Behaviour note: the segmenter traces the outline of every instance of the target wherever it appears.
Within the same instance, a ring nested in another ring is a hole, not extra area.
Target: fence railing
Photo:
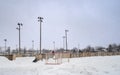
[[[109,56],[120,55],[120,52],[81,52],[79,53],[60,53],[62,54],[61,57],[62,58],[71,58],[84,57],[98,56]],[[1,55],[0,53],[0,56],[4,56],[11,60],[15,60],[16,57],[23,57],[30,56],[28,57],[33,56],[34,56],[41,60],[41,59],[45,59],[46,58],[46,54],[39,54],[41,55],[37,54],[3,54]]]
[[[85,57],[98,56],[109,56],[116,55],[120,55],[120,52],[83,52],[81,53],[71,53],[69,57],[71,58],[78,57]]]

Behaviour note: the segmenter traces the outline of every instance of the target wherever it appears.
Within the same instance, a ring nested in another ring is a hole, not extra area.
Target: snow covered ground
[[[9,61],[8,59],[4,57],[0,57],[0,75],[120,75],[120,56],[100,56],[98,57],[86,57],[76,58],[72,58],[71,57],[70,62],[65,62],[60,65],[45,65],[45,61],[43,60],[44,61],[40,61],[36,63],[34,63],[32,62],[34,58],[35,57],[23,57],[17,58],[17,59],[13,61]]]

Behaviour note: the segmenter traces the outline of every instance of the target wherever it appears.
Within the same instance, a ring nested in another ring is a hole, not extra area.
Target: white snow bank
[[[101,57],[89,57],[75,58],[71,58],[69,63],[67,62],[63,63],[60,65],[45,65],[45,61],[43,60],[44,61],[40,61],[36,63],[34,63],[32,62],[34,58],[35,57],[25,57],[17,58],[16,60],[12,61],[10,61],[3,57],[0,57],[0,75],[120,75],[120,56],[105,56]]]

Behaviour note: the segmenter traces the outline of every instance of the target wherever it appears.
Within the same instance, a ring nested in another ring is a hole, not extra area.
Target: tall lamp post
[[[78,50],[79,52],[80,45],[79,43],[78,46]]]
[[[23,26],[23,24],[21,23],[16,24],[19,26],[16,28],[19,32],[19,49],[18,53],[22,52],[21,51],[21,35],[20,30],[21,32],[21,26]]]
[[[65,34],[66,40],[66,53],[67,51],[68,46],[67,43],[67,34],[68,30],[65,30]]]
[[[63,38],[63,49],[65,49],[65,44],[64,46],[65,42],[65,36],[61,37]]]
[[[32,40],[32,48],[34,51],[34,40]]]
[[[43,18],[44,17],[38,17],[38,22],[40,22],[40,55],[41,53],[41,32],[42,34],[41,30],[42,32],[41,28],[41,24],[43,21],[42,22]]]
[[[5,43],[5,52],[6,50],[6,45],[7,39],[4,39]]]
[[[55,50],[55,41],[53,41],[53,42],[54,52]]]

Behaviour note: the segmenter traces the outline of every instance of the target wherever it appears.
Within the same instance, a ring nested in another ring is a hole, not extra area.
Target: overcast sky
[[[16,30],[17,24],[18,22],[23,23],[23,26],[21,30],[21,40],[22,48],[24,47],[31,48],[32,46],[32,40],[36,41],[35,42],[35,49],[39,48],[39,30],[40,32],[39,27],[40,26],[37,18],[39,16],[43,17],[42,30],[42,48],[51,49],[53,49],[53,42],[54,40],[56,44],[56,48],[60,48],[63,47],[63,40],[62,36],[66,35],[64,30],[67,29],[69,30],[68,35],[68,48],[78,47],[78,43],[80,46],[80,48],[84,48],[89,45],[93,46],[106,46],[111,43],[113,43],[120,44],[120,0],[0,0],[0,46],[4,46],[4,39],[7,39],[7,46],[9,46],[12,48],[16,48],[16,45],[18,45],[18,30]]]

